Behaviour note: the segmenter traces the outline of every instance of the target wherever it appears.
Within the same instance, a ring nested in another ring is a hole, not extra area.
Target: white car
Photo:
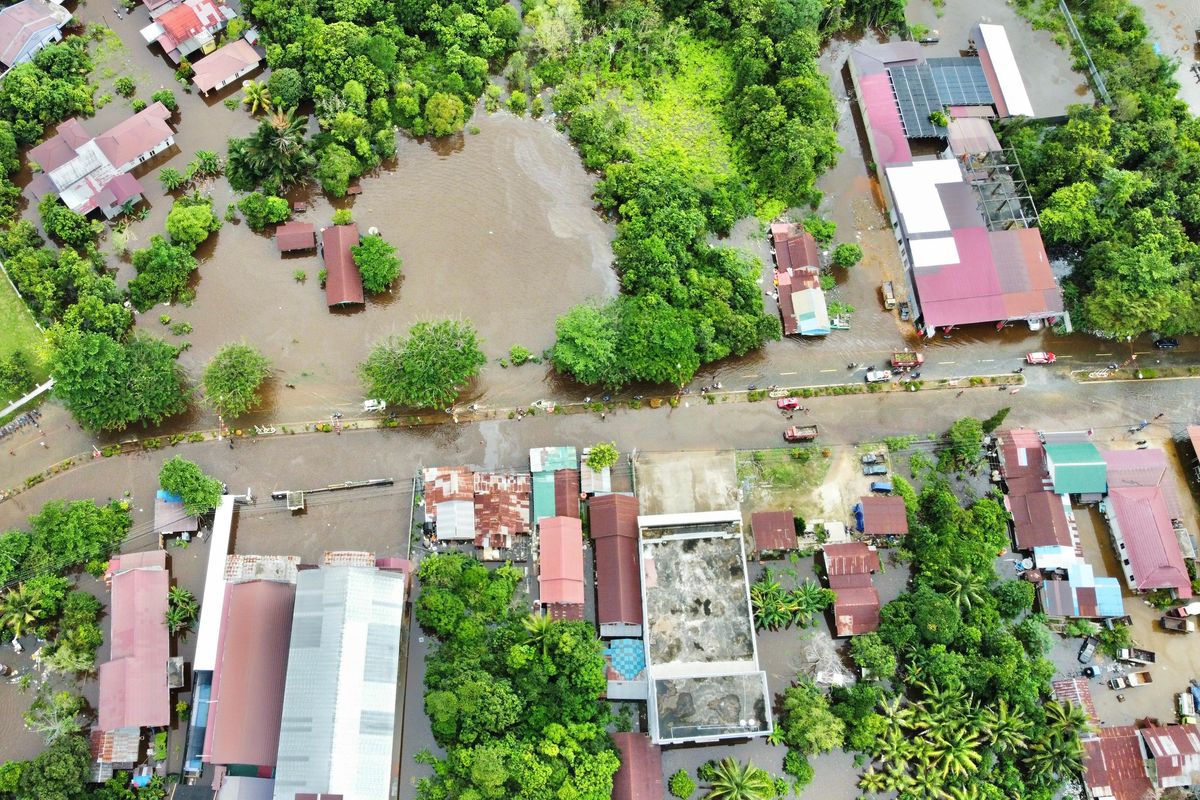
[[[874,383],[891,381],[892,373],[890,370],[877,370],[875,371],[870,371],[866,373],[865,380],[868,383]]]

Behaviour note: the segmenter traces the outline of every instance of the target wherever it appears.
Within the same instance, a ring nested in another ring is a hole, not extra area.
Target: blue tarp
[[[859,532],[864,532],[865,528],[865,523],[863,507],[860,502],[853,507],[853,512],[855,516],[856,523],[856,527]]]
[[[177,503],[182,503],[182,497],[159,488],[156,493],[156,498],[166,502]]]

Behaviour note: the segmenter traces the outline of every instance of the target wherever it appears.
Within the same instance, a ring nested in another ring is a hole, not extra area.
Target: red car
[[[1055,354],[1050,352],[1029,352],[1026,357],[1027,363],[1032,365],[1053,364],[1056,360]]]
[[[800,398],[786,397],[777,400],[777,408],[781,410],[793,411],[798,409],[801,407]]]

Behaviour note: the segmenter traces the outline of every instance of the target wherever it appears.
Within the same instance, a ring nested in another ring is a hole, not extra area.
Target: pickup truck
[[[861,463],[865,465],[878,463],[880,460],[880,456],[876,453],[867,453],[861,456]]]
[[[1084,642],[1078,655],[1078,662],[1085,664],[1091,662],[1096,650],[1099,641],[1093,637],[1088,637]]]
[[[784,437],[787,442],[794,442],[811,441],[817,437],[818,429],[816,425],[810,425],[806,426],[791,426],[784,431]]]
[[[891,380],[892,374],[890,370],[877,370],[873,371],[868,371],[865,376],[865,381],[868,383],[873,383],[886,382]]]
[[[889,494],[893,491],[893,487],[890,481],[873,481],[870,485],[870,491],[874,493]]]
[[[882,291],[885,309],[890,310],[894,309],[896,306],[896,300],[892,281],[887,281],[882,284]]]
[[[1152,651],[1132,647],[1130,648],[1123,648],[1118,651],[1118,660],[1126,663],[1143,664],[1154,664],[1156,661],[1156,654]]]
[[[1114,689],[1131,688],[1152,683],[1153,677],[1151,671],[1138,671],[1125,676],[1118,676],[1109,680],[1109,688]]]
[[[876,464],[867,464],[862,467],[862,472],[864,476],[871,476],[886,475],[888,472],[888,467],[884,464],[874,463]]]
[[[893,352],[890,361],[892,367],[899,368],[921,366],[924,362],[924,355],[911,350]]]
[[[1195,632],[1197,629],[1197,620],[1194,618],[1184,618],[1167,615],[1163,615],[1160,620],[1163,630],[1187,633]]]

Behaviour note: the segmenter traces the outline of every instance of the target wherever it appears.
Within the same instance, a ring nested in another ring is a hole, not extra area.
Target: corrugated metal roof
[[[827,574],[831,579],[838,576],[869,575],[881,569],[878,551],[873,547],[861,542],[824,545],[822,552]]]
[[[616,732],[611,735],[620,753],[621,766],[613,777],[612,800],[662,800],[664,793],[661,747],[652,743],[646,733]]]
[[[558,469],[554,472],[555,492],[555,515],[579,518],[580,514],[580,497],[581,493],[580,478],[580,473],[577,468]]]
[[[969,116],[951,118],[948,127],[948,140],[951,151],[956,155],[977,154],[1000,151],[1002,149],[989,120],[983,117]]]
[[[981,61],[991,84],[994,80],[993,92],[996,104],[1001,116],[1034,116],[1034,111],[1023,82],[1020,70],[1003,25],[993,24],[979,24],[976,29],[980,37],[976,41]]]
[[[789,511],[763,511],[752,514],[751,521],[751,529],[754,537],[755,549],[760,552],[798,549],[798,541],[796,533],[794,515]]]
[[[1067,442],[1063,443],[1047,443],[1044,447],[1048,468],[1052,478],[1055,492],[1059,494],[1103,494],[1107,488],[1107,466],[1095,445],[1089,442]]]
[[[277,226],[275,233],[275,241],[279,252],[287,252],[310,249],[316,247],[316,236],[315,227],[312,223],[302,222],[290,222]]]
[[[161,103],[156,101],[141,111],[110,129],[96,138],[96,145],[113,166],[119,168],[142,154],[158,147],[173,136],[174,132],[167,122],[172,113]]]
[[[539,572],[540,602],[547,605],[557,603],[584,604],[584,594],[582,526],[579,519],[563,516],[557,516],[542,520],[539,527],[540,554],[539,559]]]
[[[183,502],[181,498],[161,490],[156,491],[154,510],[154,526],[157,533],[163,534],[196,531],[199,527],[199,520],[197,516],[185,514]]]
[[[240,38],[219,48],[195,64],[193,68],[194,72],[193,81],[203,94],[214,87],[247,69],[258,65],[261,58],[250,43]]]
[[[389,800],[391,794],[399,652],[405,602],[405,576],[401,573],[358,567],[325,567],[299,572],[292,623],[273,800],[291,800],[303,793],[340,795],[347,800]]]
[[[590,535],[595,540],[616,536],[636,540],[638,536],[638,527],[637,518],[639,511],[637,498],[631,495],[619,494],[593,496],[588,502]]]
[[[49,30],[59,30],[71,20],[71,14],[59,6],[40,0],[22,0],[0,11],[0,63],[11,67],[31,57],[32,51],[22,57],[22,51],[34,36]]]
[[[1099,738],[1084,740],[1084,782],[1093,795],[1101,797],[1111,797],[1117,800],[1150,800],[1155,794],[1145,771],[1140,741],[1135,726],[1129,725],[1100,728]]]
[[[836,595],[833,610],[835,620],[836,636],[841,637],[858,635],[876,630],[880,621],[880,596],[873,585],[859,587],[852,587],[835,589]]]
[[[881,73],[863,75],[859,77],[861,107],[865,110],[864,114],[867,131],[873,143],[872,149],[875,160],[883,167],[911,162],[912,154],[905,135],[900,115],[887,73]]]
[[[1160,788],[1183,787],[1200,784],[1200,726],[1190,724],[1141,728],[1139,732],[1153,765],[1156,783]]]
[[[112,583],[110,660],[99,667],[99,727],[106,731],[132,727],[154,727],[168,725],[170,718],[170,698],[167,683],[167,661],[169,657],[169,634],[165,620],[168,604],[169,573],[163,568],[127,570],[114,575]]]
[[[336,225],[325,228],[322,232],[322,253],[327,274],[326,279],[326,297],[328,306],[343,304],[364,304],[364,296],[361,276],[350,249],[359,243],[359,233],[356,225],[352,223],[347,225]]]
[[[276,762],[287,666],[287,660],[296,590],[293,584],[268,581],[253,581],[226,586],[225,618],[218,644],[218,662],[213,674],[210,707],[204,752],[206,761],[217,764],[239,764],[255,766],[274,766]]]
[[[883,496],[872,495],[860,497],[864,522],[863,533],[867,535],[906,535],[909,531],[906,505],[902,497],[896,496]]]
[[[1164,497],[1158,487],[1127,487],[1112,489],[1105,502],[1109,510],[1110,525],[1115,520],[1120,539],[1125,543],[1125,555],[1129,559],[1135,590],[1142,591],[1163,588],[1175,589],[1181,598],[1192,597],[1190,582]]]
[[[601,625],[641,625],[643,621],[641,598],[640,572],[638,566],[638,542],[636,537],[611,536],[598,539],[594,541],[597,608],[597,622]]]

